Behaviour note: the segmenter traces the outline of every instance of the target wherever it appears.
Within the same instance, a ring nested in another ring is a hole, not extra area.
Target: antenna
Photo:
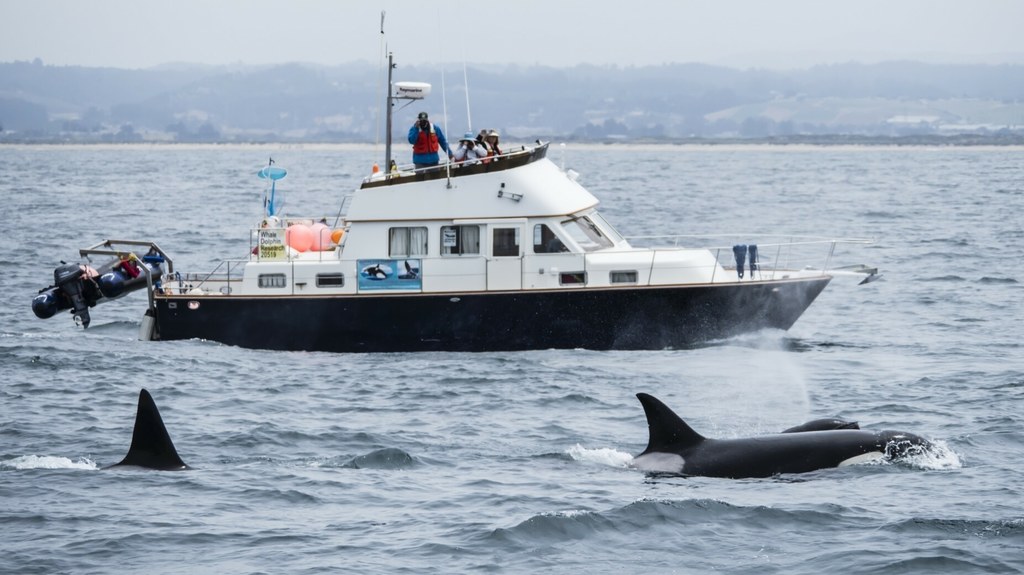
[[[387,76],[386,120],[386,134],[385,139],[386,143],[385,162],[385,170],[390,174],[392,143],[392,123],[393,101],[392,73],[394,66],[392,53],[388,51]]]
[[[385,15],[385,11],[381,10],[380,27],[380,48],[379,55],[380,61],[382,61],[386,52],[386,48],[384,28]],[[380,126],[382,115],[379,100],[378,103],[378,107],[376,132],[375,153],[379,151],[380,139]],[[378,75],[378,95],[381,90],[382,75],[379,70]]]
[[[464,53],[463,58],[463,62],[464,80],[466,100],[467,116],[467,129],[470,133],[473,131],[471,117],[470,102],[467,67]],[[463,51],[465,54],[465,48],[463,45]]]
[[[389,178],[392,174],[391,167],[394,163],[392,159],[393,127],[393,115],[395,100],[408,100],[408,105],[413,101],[422,99],[429,95],[431,90],[430,84],[418,82],[393,82],[393,71],[397,66],[394,62],[393,53],[386,49],[386,44],[384,40],[384,31],[385,11],[381,11],[381,20],[380,29],[382,50],[386,50],[387,54],[387,94],[385,100],[386,111],[385,144],[385,159],[384,170]],[[379,142],[379,114],[378,116],[378,144]],[[377,166],[375,162],[374,167],[374,173],[377,173]]]
[[[445,68],[443,53],[443,46],[441,40],[443,36],[441,24],[441,15],[440,8],[438,8],[438,28],[439,32],[437,36],[438,42],[438,47],[441,64],[442,105],[444,117],[444,131],[450,138],[451,134],[447,121],[448,119],[446,97]],[[446,151],[446,163],[445,161],[447,184],[447,188],[452,188],[451,177],[451,170],[450,151]],[[450,149],[450,141],[448,144]]]

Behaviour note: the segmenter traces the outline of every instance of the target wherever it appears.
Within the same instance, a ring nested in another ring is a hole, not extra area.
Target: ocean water
[[[291,172],[280,184],[287,213],[330,216],[380,153],[367,146],[260,146],[0,147],[0,199],[7,228],[0,236],[0,362],[0,573],[707,573],[1012,573],[1024,571],[1024,285],[1024,150],[1017,148],[896,148],[571,146],[550,156],[581,173],[580,181],[602,200],[603,213],[624,235],[766,233],[875,238],[873,244],[839,249],[835,262],[878,265],[885,277],[867,285],[838,277],[789,332],[762,332],[690,349],[635,352],[552,350],[516,353],[353,355],[246,350],[203,341],[141,342],[136,339],[145,297],[140,293],[94,309],[92,328],[77,329],[66,312],[48,320],[35,319],[29,303],[61,260],[75,260],[78,249],[108,238],[153,240],[170,253],[181,271],[205,271],[248,250],[247,230],[261,215],[262,184],[253,174],[271,157]],[[628,466],[647,443],[646,421],[635,392],[655,394],[705,436],[738,437],[774,432],[816,417],[841,416],[870,429],[900,429],[928,437],[941,447],[934,456],[900,464],[855,466],[765,479],[737,480],[649,476]],[[128,449],[139,388],[152,392],[188,472],[99,469],[121,459]]]

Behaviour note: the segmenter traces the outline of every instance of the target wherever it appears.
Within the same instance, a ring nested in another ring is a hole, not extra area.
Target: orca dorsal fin
[[[647,447],[641,455],[653,452],[677,452],[703,442],[706,438],[695,431],[673,411],[656,398],[646,393],[637,393],[637,397],[644,408],[649,428],[649,442]]]
[[[157,470],[183,470],[189,468],[181,459],[176,451],[153,399],[146,389],[142,389],[140,392],[132,439],[128,454],[118,463],[109,467],[134,466]]]

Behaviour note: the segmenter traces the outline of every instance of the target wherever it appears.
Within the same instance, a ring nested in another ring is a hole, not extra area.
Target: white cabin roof
[[[351,222],[367,221],[446,220],[563,216],[596,206],[599,202],[596,198],[544,156],[527,164],[506,169],[419,181],[402,177],[402,183],[361,188],[354,195],[345,219]],[[461,168],[455,167],[452,171],[454,175]]]

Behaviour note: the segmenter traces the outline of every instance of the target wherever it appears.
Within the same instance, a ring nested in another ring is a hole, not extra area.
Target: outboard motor
[[[88,309],[87,297],[85,293],[82,278],[84,272],[78,264],[65,264],[54,269],[54,285],[63,292],[70,302],[73,316],[82,323],[83,327],[87,328],[91,320]]]

